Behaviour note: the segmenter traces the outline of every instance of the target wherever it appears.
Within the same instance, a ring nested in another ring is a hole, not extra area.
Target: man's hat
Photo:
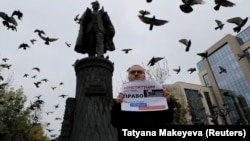
[[[97,0],[93,2],[90,4],[94,5],[98,4],[99,6],[99,2]]]

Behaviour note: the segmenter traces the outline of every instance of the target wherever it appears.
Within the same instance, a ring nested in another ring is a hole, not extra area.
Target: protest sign
[[[153,81],[145,80],[147,81],[133,81],[123,84],[122,91],[124,95],[124,97],[123,102],[121,106],[123,111],[154,111],[167,110],[168,108],[166,97],[163,96],[163,89],[161,84],[157,82]]]

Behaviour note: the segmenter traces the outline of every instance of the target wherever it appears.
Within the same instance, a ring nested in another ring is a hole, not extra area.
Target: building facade
[[[212,103],[210,108],[214,109],[216,105],[218,107],[217,113],[228,112],[229,117],[225,115],[225,117],[230,119],[224,119],[226,124],[230,123],[231,124],[248,124],[249,115],[250,97],[250,27],[247,28],[235,36],[229,34],[227,35],[205,51],[207,54],[207,56],[202,58],[197,64],[197,67],[200,73],[198,73],[202,86],[208,87],[212,89],[212,93],[215,99],[215,103]],[[222,110],[227,109],[227,112]]]

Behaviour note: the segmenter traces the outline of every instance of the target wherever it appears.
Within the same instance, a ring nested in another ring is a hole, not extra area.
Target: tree
[[[169,77],[169,72],[168,63],[166,59],[164,59],[152,66],[149,66],[146,70],[147,75],[149,80],[153,80],[157,81],[161,84],[163,85],[164,89],[167,89],[171,94],[170,100],[174,103],[175,109],[174,115],[174,119],[172,123],[174,125],[183,125],[187,123],[185,116],[187,112],[187,111],[184,105],[185,105],[185,100],[184,102],[183,96],[180,90],[173,86],[175,85],[169,85],[165,84],[166,79]]]
[[[48,139],[47,137],[43,135],[42,125],[32,122],[34,121],[32,117],[32,112],[29,108],[25,108],[24,105],[26,101],[26,97],[23,93],[23,88],[20,88],[16,90],[15,91],[13,87],[8,90],[8,87],[3,88],[5,89],[0,89],[0,140],[9,141],[14,141],[12,140],[19,141],[47,141]],[[34,136],[34,133],[38,133],[37,136]]]
[[[153,80],[154,80],[158,82],[163,85],[165,81],[169,76],[169,74],[168,63],[166,59],[162,59],[161,61],[156,63],[156,64],[152,66],[148,66],[147,70],[146,68],[146,73],[148,78],[146,79]]]
[[[187,123],[186,116],[185,116],[187,112],[187,109],[185,107],[185,100],[183,95],[180,89],[181,88],[179,88],[172,84],[173,85],[169,84],[165,84],[164,87],[168,89],[168,90],[171,94],[171,99],[173,102],[175,107],[174,112],[175,110],[174,115],[174,119],[172,123],[174,125],[186,125]]]

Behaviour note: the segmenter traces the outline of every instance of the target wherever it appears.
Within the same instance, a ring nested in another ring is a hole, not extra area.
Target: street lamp
[[[213,113],[214,114],[210,115],[207,116],[213,119],[211,121],[216,125],[218,125],[218,120],[217,122],[218,116],[222,117],[223,120],[225,125],[229,125],[228,124],[226,117],[228,114],[229,112],[228,105],[226,104],[221,105],[224,107],[222,108],[217,108],[219,107],[214,105],[212,108],[213,108]]]
[[[219,111],[219,115],[223,118],[225,125],[228,125],[226,117],[229,113],[228,105],[227,104],[223,104],[223,107],[225,108],[220,108]]]

